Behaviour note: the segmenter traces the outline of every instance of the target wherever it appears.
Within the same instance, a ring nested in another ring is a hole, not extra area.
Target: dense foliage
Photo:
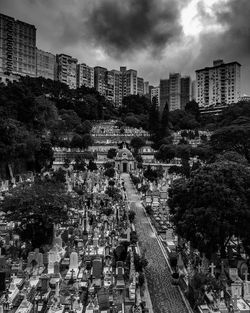
[[[7,220],[15,222],[17,226],[17,230],[24,241],[31,241],[32,247],[39,247],[43,244],[51,244],[52,236],[53,223],[60,223],[66,221],[68,217],[68,208],[72,203],[72,198],[65,193],[65,186],[61,178],[64,176],[59,173],[51,179],[39,180],[32,184],[23,184],[13,189],[12,194],[5,197],[2,206],[3,210],[6,214]]]
[[[182,237],[191,242],[192,246],[199,249],[199,251],[204,252],[209,256],[219,251],[222,257],[226,257],[226,248],[229,241],[233,236],[241,238],[246,250],[250,245],[249,236],[246,230],[250,222],[250,170],[243,165],[235,162],[224,161],[210,164],[202,167],[192,174],[190,179],[184,179],[175,181],[169,193],[169,204],[173,218],[173,222],[176,228],[177,233]]]
[[[22,77],[19,82],[10,83],[6,86],[0,83],[0,158],[1,163],[0,170],[0,178],[6,178],[30,170],[39,172],[43,169],[47,169],[51,164],[53,160],[52,146],[61,146],[85,149],[92,144],[92,139],[90,133],[92,126],[90,120],[117,118],[118,113],[113,104],[108,101],[93,89],[82,87],[75,90],[68,89],[68,86],[60,82],[42,78],[38,78]]]

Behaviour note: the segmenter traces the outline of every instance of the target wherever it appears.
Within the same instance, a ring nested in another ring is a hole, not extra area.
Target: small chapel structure
[[[116,170],[121,172],[122,173],[127,173],[136,169],[136,161],[131,151],[126,148],[124,144],[123,147],[123,148],[118,150],[118,151],[115,158],[115,166]]]

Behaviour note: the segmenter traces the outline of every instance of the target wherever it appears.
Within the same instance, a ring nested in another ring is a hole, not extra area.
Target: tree
[[[78,155],[77,155],[75,159],[75,164],[73,166],[74,170],[79,171],[85,171],[87,166],[87,165],[83,157]]]
[[[188,113],[193,115],[198,123],[200,120],[200,115],[199,106],[197,102],[193,100],[189,102],[188,102],[185,107],[185,111]]]
[[[53,181],[44,180],[46,181],[40,181],[35,183],[30,186],[29,184],[24,184],[13,189],[11,195],[5,197],[2,206],[8,221],[13,221],[19,224],[18,231],[20,233],[22,240],[27,241],[31,240],[33,248],[39,247],[43,244],[51,243],[52,237],[52,231],[53,223],[60,223],[66,221],[68,218],[68,211],[67,207],[71,205],[72,199],[70,196],[65,194],[65,188],[63,183],[57,183]]]
[[[222,127],[227,126],[229,126],[233,124],[242,124],[243,119],[245,121],[244,124],[249,123],[250,113],[250,108],[249,101],[246,102],[242,101],[235,104],[231,105],[227,108],[223,110],[222,114],[219,121],[219,125]]]
[[[107,187],[107,188],[105,192],[108,196],[112,198],[116,201],[119,201],[122,197],[120,193],[119,189],[112,186],[111,186]]]
[[[115,169],[111,167],[107,169],[106,169],[104,173],[104,175],[110,178],[113,178],[115,175]]]
[[[156,142],[161,138],[160,133],[160,118],[159,111],[157,107],[157,101],[156,97],[153,97],[152,102],[149,108],[149,112],[148,127],[151,132],[153,139]]]
[[[209,256],[219,251],[223,259],[226,255],[226,248],[229,241],[233,236],[244,239],[246,235],[243,224],[246,226],[250,221],[250,200],[249,196],[250,176],[250,170],[242,165],[232,162],[218,162],[201,167],[193,174],[189,180],[185,179],[181,179],[174,182],[172,187],[169,192],[169,200],[168,202],[173,219],[172,220],[176,228],[176,232],[182,237],[191,242],[192,246],[201,252],[205,252]],[[246,237],[245,245],[250,242]]]
[[[75,130],[77,134],[83,135],[85,134],[89,134],[92,128],[92,125],[90,121],[86,120],[84,122],[78,125],[77,125]]]
[[[114,148],[110,148],[112,149],[109,149],[107,154],[107,158],[112,159],[116,156],[117,150]]]
[[[90,134],[86,133],[87,134],[81,135],[75,134],[72,139],[71,142],[71,147],[74,148],[86,149],[87,148],[91,145],[93,144],[93,142],[92,138]]]
[[[75,111],[73,110],[68,110],[62,109],[60,112],[60,116],[63,122],[64,127],[65,131],[73,131],[77,126],[81,124],[81,121],[79,117]]]
[[[225,151],[234,151],[244,156],[250,164],[250,123],[243,125],[236,125],[226,126],[219,129],[212,134],[210,142],[215,152],[219,153]]]
[[[55,183],[65,183],[66,181],[66,171],[61,168],[60,168],[54,172],[51,180]]]
[[[95,162],[91,160],[90,159],[88,166],[89,171],[93,171],[97,170],[97,166]]]
[[[134,115],[128,115],[125,119],[124,121],[126,125],[131,127],[138,128],[139,128],[140,122]]]
[[[193,115],[185,111],[181,110],[174,110],[176,111],[171,111],[169,114],[169,123],[170,127],[176,131],[179,130],[194,129],[198,127],[199,127],[199,123],[196,120]]]
[[[163,138],[169,135],[169,106],[167,101],[164,108],[164,109],[162,113],[161,120],[161,137]]]
[[[123,98],[121,111],[126,114],[130,112],[137,115],[143,114],[147,114],[150,104],[150,100],[144,96],[136,95],[130,95]]]
[[[114,168],[114,162],[107,162],[103,164],[104,168],[105,169]]]
[[[134,149],[136,154],[137,154],[139,149],[144,146],[145,146],[146,142],[145,144],[145,140],[144,140],[140,137],[133,137],[131,140],[130,144]]]
[[[247,166],[248,164],[247,160],[240,154],[234,151],[227,151],[222,154],[216,155],[216,161],[223,162],[227,161],[239,163],[244,165]]]
[[[146,170],[145,170],[143,174],[144,174],[144,177],[151,181],[156,181],[158,177],[157,175],[157,171],[152,169],[150,165],[149,164]]]
[[[71,164],[71,160],[70,159],[66,157],[64,160],[64,165],[63,163],[64,168],[68,169],[69,168]]]

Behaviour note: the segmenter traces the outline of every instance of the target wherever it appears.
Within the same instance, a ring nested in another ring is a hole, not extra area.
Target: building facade
[[[27,75],[32,77],[36,77],[36,30],[35,26],[15,19],[6,15],[0,14],[0,73],[7,75],[15,74],[23,76]]]
[[[90,88],[94,88],[94,68],[93,68],[89,66],[84,63],[80,63],[82,64],[77,64],[77,87],[85,86],[86,87]]]
[[[137,94],[142,96],[143,94],[144,96],[144,79],[140,77],[137,77]]]
[[[149,95],[149,83],[150,82],[146,81],[144,83],[144,95]]]
[[[56,57],[54,54],[38,49],[36,49],[36,76],[39,77],[43,77],[47,79],[55,80],[56,76],[55,74],[56,66]]]
[[[70,89],[75,89],[77,86],[76,82],[77,82],[76,78],[77,74],[77,59],[65,54],[58,54],[60,55],[56,55],[57,69],[57,80],[68,85]]]
[[[112,102],[116,101],[115,100],[115,77],[114,72],[111,71],[107,71],[105,77],[105,95],[106,99]]]
[[[136,95],[137,93],[137,71],[132,69],[128,70],[127,70],[125,74],[125,83],[126,85],[123,92],[123,96]]]
[[[192,80],[191,87],[191,100],[192,100],[196,101],[197,95],[197,88],[196,84],[197,86],[196,81],[195,79],[193,82]]]
[[[156,100],[156,104],[159,109],[160,105],[160,87],[155,87],[151,89],[151,103],[153,100],[154,97]]]
[[[237,103],[240,99],[240,86],[241,66],[238,62],[224,63],[223,60],[217,60],[213,62],[213,67],[207,67],[202,69],[196,70],[197,94],[197,101],[200,106],[210,106],[218,104],[228,104]]]
[[[169,79],[161,79],[160,82],[160,112],[162,113],[166,104],[167,102],[169,106],[169,98],[170,90]]]
[[[95,66],[97,67],[94,67],[94,86],[97,91],[104,96],[106,95],[106,75],[107,69],[99,66]]]
[[[188,76],[183,76],[185,77],[181,77],[181,82],[180,80],[181,86],[181,93],[180,98],[181,96],[180,102],[181,100],[180,108],[183,110],[185,110],[185,107],[187,103],[191,100],[191,78]]]
[[[114,102],[116,106],[121,106],[122,104],[122,98],[123,100],[122,93],[122,73],[120,71],[116,70],[112,70],[111,72],[113,73],[114,77]]]
[[[181,109],[181,75],[178,73],[170,73],[169,78],[169,111],[173,111],[179,109]]]

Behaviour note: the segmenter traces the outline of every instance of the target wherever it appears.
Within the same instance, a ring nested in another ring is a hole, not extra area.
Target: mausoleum
[[[128,150],[124,145],[122,149],[119,149],[115,158],[115,166],[116,170],[121,171],[119,172],[126,173],[132,171],[136,169],[136,161],[131,151]]]

